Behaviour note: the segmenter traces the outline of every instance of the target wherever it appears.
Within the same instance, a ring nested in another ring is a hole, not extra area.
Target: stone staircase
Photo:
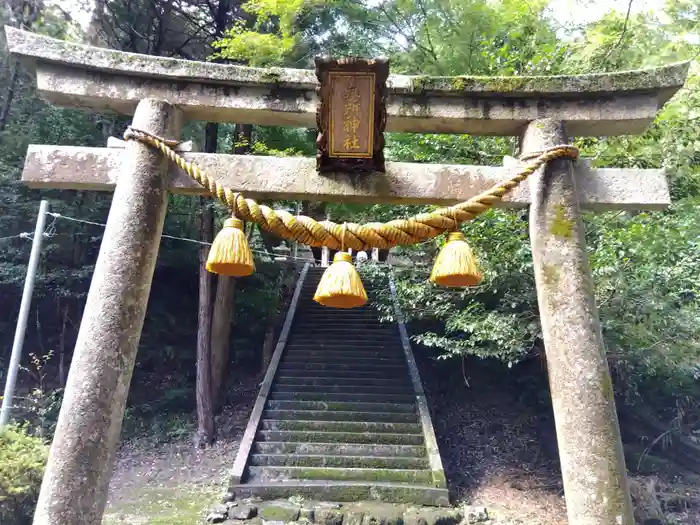
[[[230,491],[240,497],[259,496],[268,499],[299,495],[317,500],[336,501],[378,500],[431,505],[449,505],[443,471],[424,397],[410,349],[404,349],[397,324],[380,324],[370,305],[359,309],[341,310],[321,306],[311,300],[324,268],[310,267],[300,287],[299,299],[286,343],[278,359],[270,365],[278,367],[268,372],[269,388],[266,394],[264,382],[236,463],[242,472],[239,480],[235,476]]]

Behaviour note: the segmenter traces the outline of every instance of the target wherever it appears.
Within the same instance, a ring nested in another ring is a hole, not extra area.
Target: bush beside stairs
[[[245,461],[245,470],[240,482],[231,486],[230,491],[239,498],[255,496],[265,499],[283,498],[299,495],[309,499],[341,502],[371,500],[441,506],[449,504],[444,474],[434,441],[430,419],[426,414],[422,423],[417,394],[411,379],[409,362],[403,348],[397,324],[380,323],[370,305],[350,310],[322,307],[312,300],[324,268],[310,267],[303,283],[292,326],[268,395],[260,418],[250,418],[252,445]],[[430,428],[427,440],[423,428],[424,424]]]

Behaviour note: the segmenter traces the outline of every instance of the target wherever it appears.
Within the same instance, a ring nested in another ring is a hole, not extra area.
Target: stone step
[[[284,499],[294,496],[301,496],[309,500],[341,502],[372,501],[381,501],[431,506],[450,506],[448,491],[444,488],[438,488],[427,486],[402,483],[374,482],[362,482],[344,481],[330,484],[324,481],[292,481],[272,483],[260,483],[252,480],[243,484],[229,486],[229,491],[236,494],[239,498],[262,497],[266,499]]]
[[[289,442],[257,442],[254,446],[254,453],[263,454],[303,454],[324,455],[361,456],[404,457],[423,458],[427,457],[425,447],[418,445],[363,444],[349,443],[311,443]]]
[[[295,322],[310,325],[314,328],[331,330],[334,329],[342,329],[346,324],[355,325],[362,323],[367,323],[372,329],[392,329],[396,330],[397,324],[388,321],[382,322],[378,316],[374,315],[339,312],[328,314],[326,313],[322,314],[306,310],[299,310],[295,315]]]
[[[329,351],[363,352],[372,351],[382,351],[396,353],[403,355],[403,349],[400,340],[380,342],[368,340],[362,341],[354,341],[350,342],[342,339],[322,340],[318,340],[314,337],[309,338],[297,336],[290,338],[286,346],[285,350],[302,349],[316,351],[328,350]]]
[[[294,316],[294,321],[298,322],[317,323],[318,326],[327,326],[334,325],[340,322],[354,323],[361,322],[369,323],[373,326],[395,326],[395,323],[383,322],[379,320],[379,316],[375,313],[371,314],[348,311],[342,311],[328,312],[326,311],[320,312],[298,309]]]
[[[328,370],[309,368],[294,368],[287,370],[281,366],[277,373],[284,376],[305,377],[317,377],[321,376],[326,377],[353,378],[359,379],[366,378],[380,378],[399,379],[404,377],[403,370],[396,374],[389,375],[383,370],[352,370],[345,368],[338,370]]]
[[[383,433],[406,434],[419,434],[422,430],[420,423],[369,422],[365,421],[330,421],[265,419],[261,421],[261,430],[294,431],[307,431],[312,432],[316,431],[331,432],[366,432]]]
[[[378,374],[390,374],[394,373],[399,374],[407,374],[407,367],[405,363],[397,364],[366,364],[361,362],[355,363],[338,363],[320,362],[292,361],[283,361],[280,366],[280,370],[291,373],[283,375],[297,375],[290,372],[293,370],[307,370],[336,372],[340,371],[353,375],[357,372],[374,372]]]
[[[281,400],[267,400],[266,408],[270,410],[304,410],[327,411],[375,412],[413,414],[417,414],[415,400],[410,403],[364,402],[337,402],[315,401]]]
[[[338,313],[333,315],[314,313],[316,312],[297,311],[294,319],[296,323],[304,323],[313,327],[330,326],[334,326],[338,324],[346,323],[354,325],[358,324],[365,323],[373,327],[382,327],[389,326],[396,327],[395,323],[382,323],[376,315],[342,313]]]
[[[367,421],[393,423],[418,423],[418,418],[416,414],[406,413],[378,412],[336,411],[322,410],[318,411],[308,410],[266,410],[263,414],[263,418],[267,419],[290,420],[339,421]]]
[[[348,342],[342,338],[325,340],[316,339],[297,338],[291,338],[285,348],[284,357],[294,353],[312,353],[318,356],[331,356],[353,358],[382,359],[391,358],[405,361],[405,354],[399,341],[373,341],[369,340]]]
[[[396,351],[383,350],[363,351],[353,352],[348,350],[326,349],[317,349],[313,350],[297,348],[295,349],[290,349],[285,357],[297,361],[302,361],[307,362],[311,360],[316,360],[324,358],[331,362],[335,362],[335,360],[341,360],[345,361],[350,360],[379,359],[391,359],[399,361],[403,363],[405,359],[404,355]]]
[[[355,333],[349,332],[340,332],[333,334],[323,334],[315,331],[303,332],[296,331],[290,334],[290,343],[293,339],[294,343],[303,342],[336,343],[351,348],[363,343],[377,345],[381,345],[393,343],[396,345],[400,344],[400,339],[398,334],[390,334],[376,335],[366,332],[359,332]]]
[[[311,340],[341,340],[345,341],[351,346],[355,341],[378,340],[383,341],[398,340],[400,336],[398,331],[390,331],[382,329],[376,329],[366,328],[359,322],[357,327],[344,327],[335,331],[327,330],[323,330],[307,326],[295,329],[290,332],[290,337]]]
[[[308,357],[304,358],[304,356],[295,354],[286,356],[282,359],[282,364],[293,366],[295,365],[302,366],[317,364],[344,365],[351,367],[358,365],[365,367],[405,367],[405,361],[399,357],[374,357],[370,358],[337,356],[329,353],[325,355],[316,357]]]
[[[342,432],[314,431],[310,432],[306,431],[258,430],[256,439],[261,441],[288,442],[329,443],[348,443],[375,444],[408,445],[424,445],[423,434],[392,433],[374,433],[368,432],[362,433]]]
[[[317,305],[310,299],[307,300],[301,299],[298,305],[299,311],[307,314],[311,314],[321,316],[326,316],[333,319],[348,317],[356,318],[359,317],[367,317],[371,319],[377,320],[380,318],[380,314],[376,311],[362,308],[356,309],[336,309]]]
[[[292,393],[296,392],[301,393],[305,392],[316,393],[342,393],[346,392],[359,393],[365,393],[382,395],[387,394],[400,394],[413,395],[413,388],[409,385],[368,386],[346,385],[323,385],[319,386],[309,385],[298,385],[276,384],[273,388],[273,392],[282,393]]]
[[[284,466],[307,467],[331,467],[377,469],[426,469],[430,466],[427,458],[368,456],[322,455],[300,454],[253,454],[250,459],[250,466]]]
[[[316,401],[339,402],[370,402],[378,399],[378,394],[372,394],[347,392],[339,393],[295,392],[274,392],[270,395],[272,400],[281,401]],[[385,402],[408,403],[415,402],[415,396],[412,394],[383,394],[380,399]]]
[[[274,384],[279,385],[313,386],[332,385],[361,386],[391,386],[391,385],[412,387],[409,378],[362,378],[340,377],[308,377],[286,376],[277,376]]]
[[[313,330],[316,333],[326,333],[353,332],[358,330],[362,330],[373,333],[384,333],[392,335],[398,335],[397,325],[390,324],[371,324],[361,321],[350,322],[346,324],[337,320],[332,320],[327,323],[322,323],[302,322],[296,323],[292,331],[301,331],[305,329]]]
[[[248,471],[251,477],[260,482],[269,482],[289,480],[304,480],[375,481],[417,483],[423,483],[427,484],[432,482],[432,474],[431,470],[413,469],[385,469],[347,468],[327,467],[323,468],[313,467],[259,467],[251,466]]]

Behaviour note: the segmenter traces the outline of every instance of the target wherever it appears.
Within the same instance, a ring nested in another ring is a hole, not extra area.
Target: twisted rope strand
[[[265,230],[282,238],[315,247],[326,246],[330,249],[337,250],[351,248],[357,251],[373,248],[386,249],[399,245],[415,244],[432,238],[445,232],[457,229],[461,223],[471,220],[492,207],[517,186],[549,161],[562,157],[573,159],[578,158],[578,148],[568,145],[555,146],[542,152],[529,154],[520,160],[533,160],[511,179],[499,183],[492,188],[459,204],[416,215],[407,219],[398,219],[383,223],[370,223],[362,224],[350,223],[338,224],[331,221],[318,221],[306,216],[296,216],[284,210],[274,210],[227,188],[208,175],[197,165],[186,160],[171,147],[175,143],[144,131],[129,127],[123,136],[126,141],[134,139],[157,149],[228,207],[234,216],[247,221],[253,221]]]

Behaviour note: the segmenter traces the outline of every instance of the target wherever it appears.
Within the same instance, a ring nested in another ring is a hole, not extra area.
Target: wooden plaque
[[[321,172],[358,172],[385,171],[383,149],[386,118],[386,83],[389,69],[388,60],[382,59],[369,60],[356,58],[335,59],[323,58],[315,58],[316,74],[320,83],[318,90],[319,98],[319,106],[317,110],[317,169]]]

